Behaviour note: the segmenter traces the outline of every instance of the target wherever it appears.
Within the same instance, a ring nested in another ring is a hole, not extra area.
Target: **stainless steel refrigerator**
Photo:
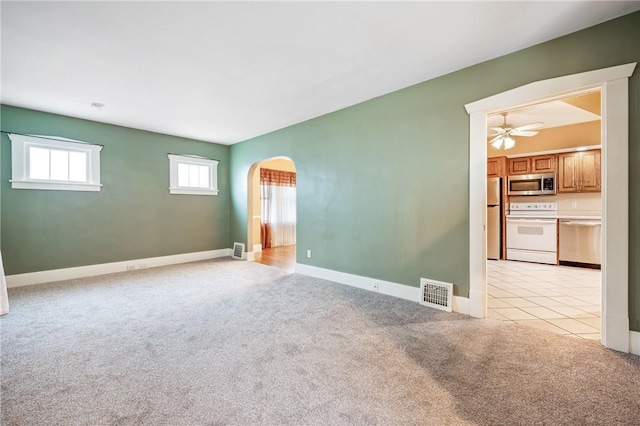
[[[489,178],[487,184],[487,258],[497,260],[501,259],[501,245],[502,241],[501,222],[501,178]]]

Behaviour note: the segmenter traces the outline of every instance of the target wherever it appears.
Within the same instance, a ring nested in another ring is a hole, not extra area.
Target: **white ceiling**
[[[638,1],[466,2],[158,2],[1,2],[2,70],[0,99],[2,103],[229,145],[333,111],[635,11],[640,9]],[[89,107],[93,101],[106,104],[102,111]]]
[[[539,130],[600,120],[600,116],[570,104],[566,103],[561,100],[547,102],[513,110],[507,112],[507,127],[513,128],[537,122],[542,122],[543,126],[534,130]],[[487,120],[488,128],[493,127],[501,127],[503,124],[503,116],[499,114],[488,116]]]

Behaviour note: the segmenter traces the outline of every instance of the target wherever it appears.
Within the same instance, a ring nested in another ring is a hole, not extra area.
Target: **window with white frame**
[[[168,154],[170,165],[170,185],[169,189],[171,194],[202,195],[217,195],[219,191],[217,185],[217,169],[218,161],[197,156]]]
[[[100,191],[102,186],[100,182],[100,153],[102,146],[69,139],[50,136],[10,134],[9,135],[12,146],[12,174],[11,185],[13,189],[32,189],[78,191]]]

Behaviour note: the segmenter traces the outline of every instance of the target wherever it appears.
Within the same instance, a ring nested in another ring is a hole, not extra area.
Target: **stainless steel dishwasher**
[[[560,262],[582,263],[586,264],[597,265],[601,265],[601,220],[593,220],[561,219],[559,229],[559,258]]]

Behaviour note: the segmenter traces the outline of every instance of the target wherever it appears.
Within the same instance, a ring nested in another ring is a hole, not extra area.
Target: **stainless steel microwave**
[[[556,173],[548,173],[546,174],[540,174],[518,175],[508,176],[508,195],[552,195],[556,194]]]

